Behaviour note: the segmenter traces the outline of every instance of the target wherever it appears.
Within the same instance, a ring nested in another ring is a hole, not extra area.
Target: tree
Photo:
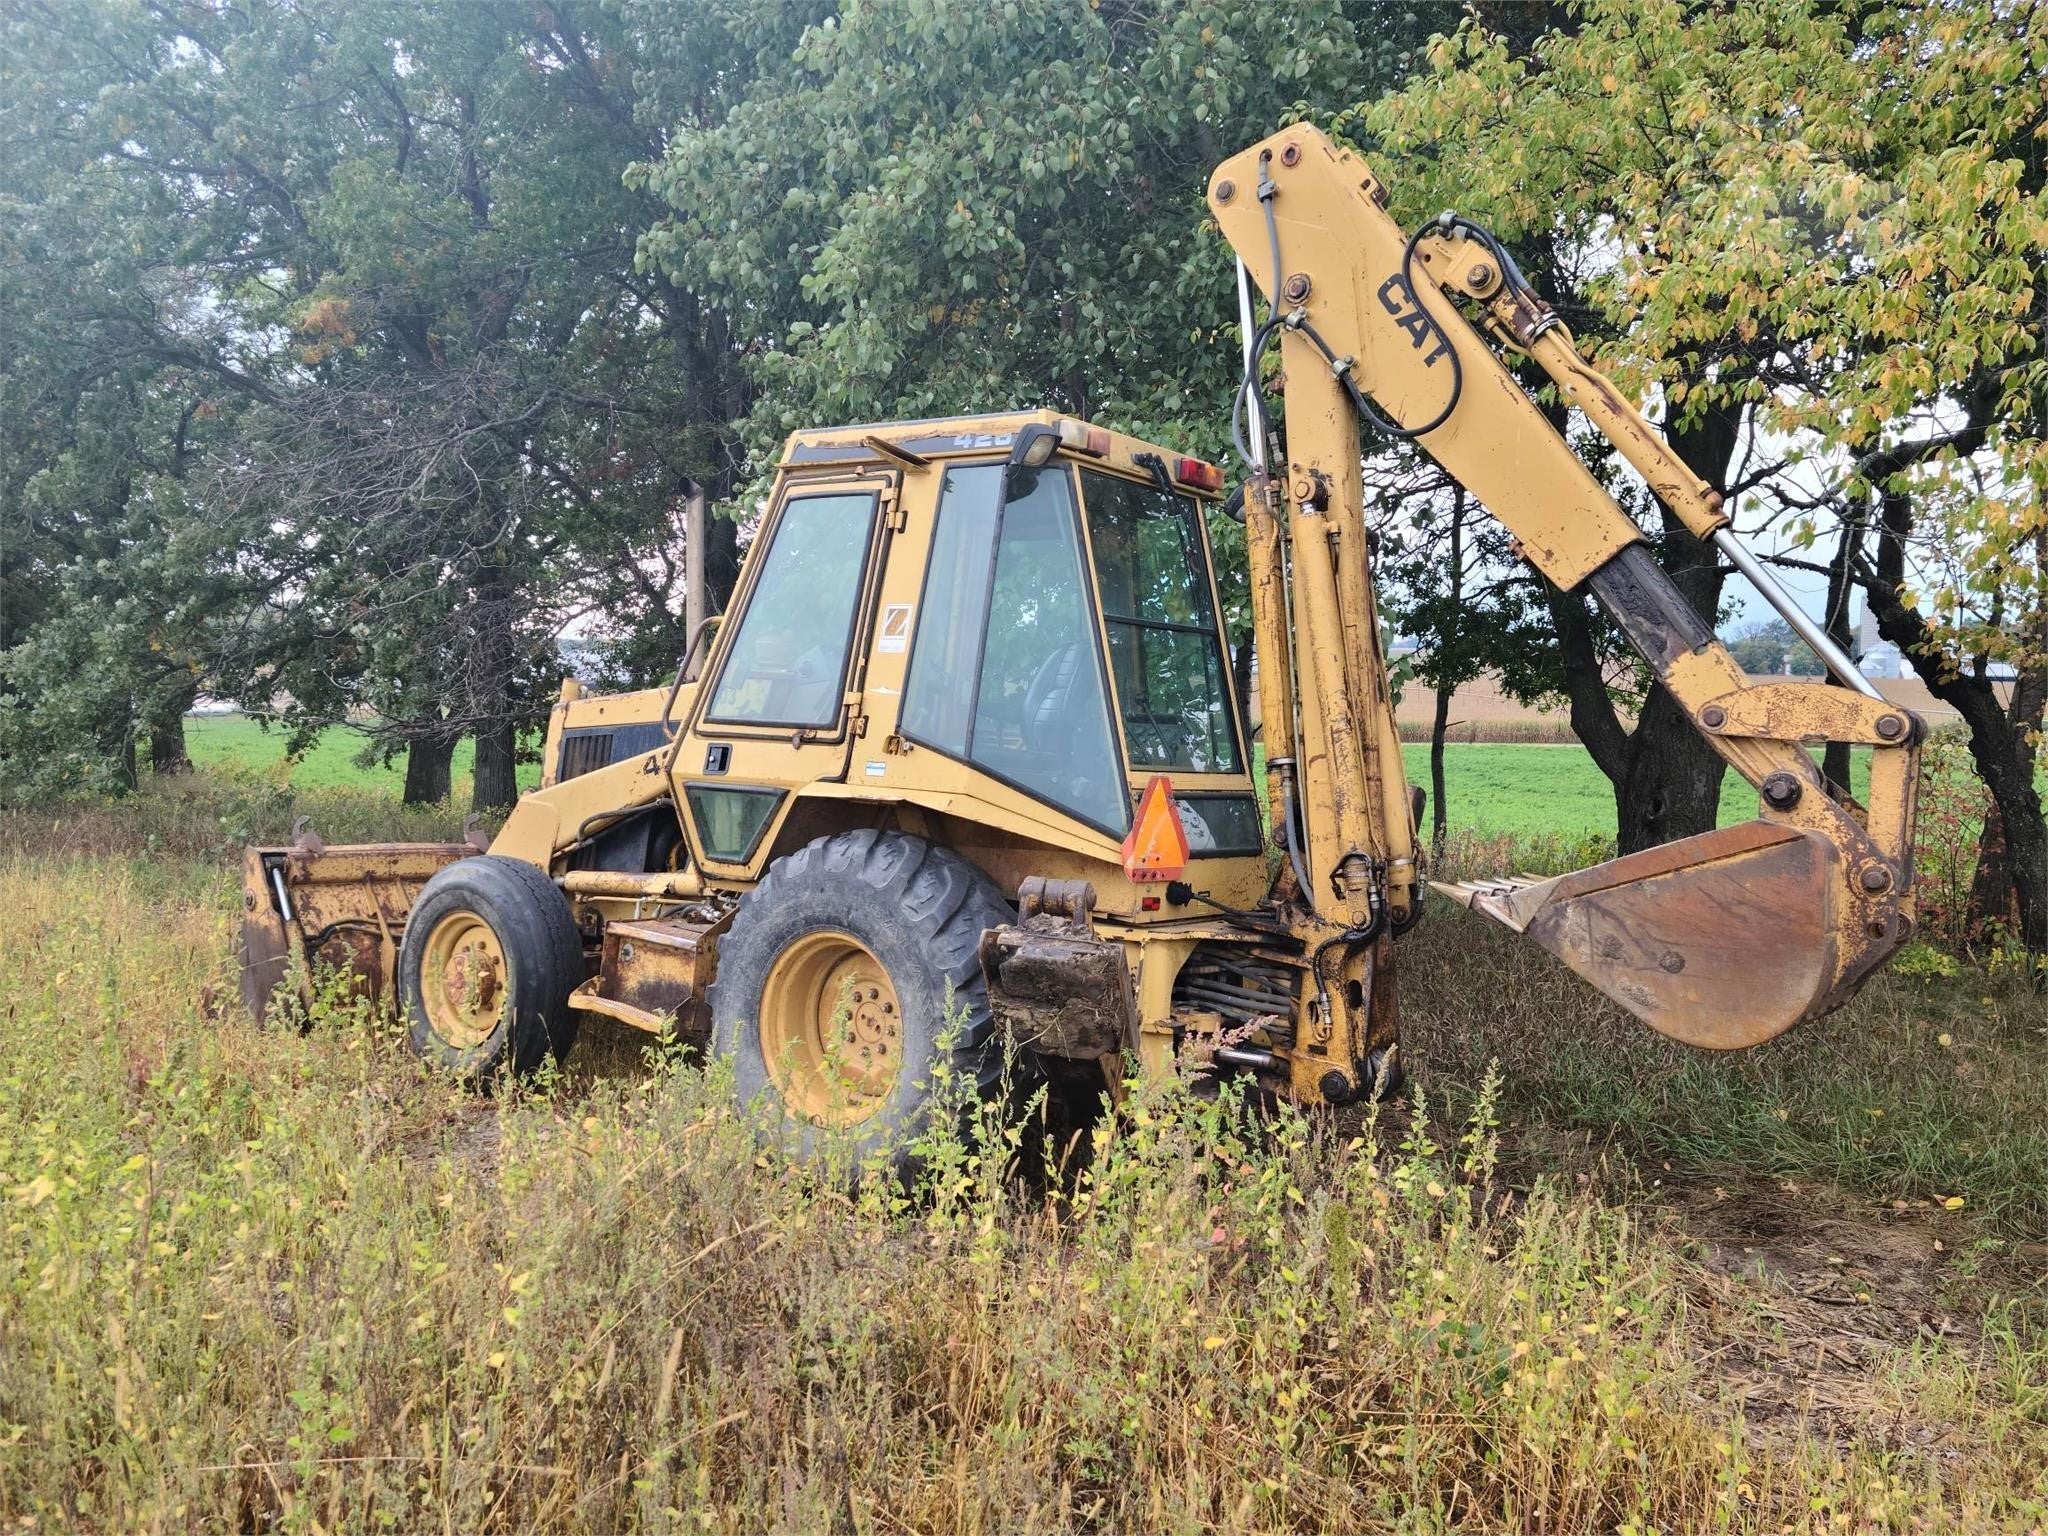
[[[91,89],[82,59],[35,37],[34,16],[11,10],[0,24],[0,137],[10,148],[0,168],[0,796],[11,799],[46,791],[125,788],[137,782],[139,745],[159,773],[185,766],[181,715],[193,701],[214,617],[234,579],[210,560],[211,542],[189,499],[190,482],[213,444],[232,429],[247,382],[211,367],[198,351],[153,352],[136,333],[135,315],[193,310],[193,294],[170,274],[178,244],[171,191],[126,175],[84,141],[73,103]]]
[[[1451,725],[1450,708],[1457,689],[1490,671],[1512,697],[1533,698],[1556,690],[1556,648],[1534,587],[1516,572],[1506,533],[1447,475],[1410,448],[1385,456],[1368,482],[1371,522],[1380,539],[1374,574],[1386,615],[1400,632],[1417,638],[1418,647],[1408,662],[1411,675],[1432,690],[1434,697],[1430,743],[1432,846],[1440,853],[1452,823],[1446,783],[1444,750]]]
[[[757,465],[796,426],[1045,406],[1093,418],[1215,458],[1226,452],[1227,401],[1240,370],[1231,264],[1203,206],[1207,174],[1220,158],[1285,120],[1302,100],[1331,105],[1399,78],[1431,31],[1457,15],[1452,5],[1358,6],[1354,16],[1334,0],[1248,7],[1216,0],[1107,0],[1089,8],[1046,0],[987,5],[886,0],[837,13],[789,8],[809,22],[722,121],[680,127],[663,154],[634,173],[671,211],[641,242],[641,265],[711,298],[741,326],[756,394],[746,425]],[[1217,521],[1227,610],[1240,637],[1247,623],[1237,531]]]
[[[1751,622],[1724,638],[1724,642],[1744,672],[1757,676],[1788,675],[1803,677],[1820,677],[1824,670],[1819,660],[1783,619],[1773,618]]]
[[[280,710],[298,737],[368,709],[385,746],[422,750],[413,793],[442,793],[454,737],[477,736],[476,804],[509,803],[517,736],[552,690],[555,632],[576,613],[598,613],[643,640],[630,665],[682,651],[672,586],[684,556],[675,513],[692,485],[730,483],[746,392],[722,318],[687,291],[632,271],[634,241],[659,208],[621,180],[630,161],[659,152],[682,93],[713,115],[746,56],[714,2],[687,9],[497,3],[425,8],[395,0],[63,6],[28,0],[8,11],[4,42],[24,88],[8,117],[8,142],[33,145],[35,219],[10,249],[9,327],[52,291],[64,300],[28,349],[50,415],[125,385],[124,432],[197,401],[177,433],[184,511],[194,563],[178,582],[214,583],[200,639],[171,653],[216,688]],[[135,570],[55,531],[73,525],[139,559],[180,545],[171,527],[116,528],[111,491],[160,520],[174,503],[105,451],[66,478],[10,460],[8,484],[40,487],[33,584],[117,582],[149,610],[178,612],[188,592],[141,588]],[[88,655],[63,621],[106,608],[75,600],[10,621],[8,721],[77,740],[79,683],[37,659],[59,647],[95,688],[134,691],[115,674],[166,644],[100,624]],[[30,584],[23,556],[9,552],[9,583]],[[113,739],[79,750],[117,761]]]
[[[1827,561],[1782,557],[1823,574],[1836,561],[1933,690],[1965,716],[1975,761],[2003,817],[2026,943],[2048,945],[2048,842],[2033,781],[2032,681],[2006,706],[1990,685],[1988,662],[2009,660],[2031,680],[2048,667],[2042,561],[2044,333],[2043,97],[2036,88],[2048,58],[2038,5],[1988,1],[1823,8],[1782,0],[1741,7],[1589,0],[1570,35],[1548,34],[1523,58],[1474,23],[1436,48],[1429,77],[1361,111],[1349,124],[1372,144],[1409,213],[1455,204],[1549,261],[1577,334],[1627,385],[1658,403],[1680,456],[1728,495],[1744,529],[1772,526],[1829,551]],[[1632,796],[1670,776],[1655,768],[1639,787],[1613,758],[1614,726],[1589,699],[1582,667],[1571,685],[1575,725],[1617,785],[1627,844]],[[1725,574],[1694,543],[1670,534],[1667,561],[1705,615]],[[1634,735],[1674,745],[1690,730],[1654,694]],[[1578,599],[1559,593],[1556,605],[1567,645]]]

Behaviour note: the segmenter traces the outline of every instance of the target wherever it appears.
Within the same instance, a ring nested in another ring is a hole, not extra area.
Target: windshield
[[[1192,498],[1093,470],[1083,470],[1081,477],[1100,597],[1130,763],[1136,767],[1204,773],[1242,772],[1242,761],[1228,699],[1230,682],[1219,639],[1198,507]]]
[[[1079,524],[1070,479],[1064,471],[1017,470],[1007,478],[1003,464],[955,466],[946,472],[902,709],[903,728],[910,737],[972,762],[1018,788],[1115,835],[1127,828],[1130,809],[1116,756],[1098,649],[1087,603]]]

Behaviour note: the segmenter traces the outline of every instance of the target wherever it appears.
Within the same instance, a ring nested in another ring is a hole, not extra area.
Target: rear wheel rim
[[[800,936],[777,956],[763,987],[759,1034],[767,1073],[787,1105],[796,1113],[819,1124],[842,1126],[861,1123],[879,1111],[893,1091],[903,1063],[902,1013],[898,996],[885,968],[859,940],[839,930],[822,930]]]
[[[421,1003],[427,1027],[452,1050],[467,1051],[485,1043],[497,1029],[510,1003],[509,969],[502,944],[488,923],[476,913],[458,910],[433,925],[422,948]]]

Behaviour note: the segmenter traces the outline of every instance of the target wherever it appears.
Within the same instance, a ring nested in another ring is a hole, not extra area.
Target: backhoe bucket
[[[1845,859],[1823,837],[1757,820],[1670,843],[1562,876],[1435,886],[1439,891],[1531,938],[1653,1029],[1693,1046],[1725,1050],[1753,1046],[1837,1005],[1904,938],[1906,923],[1888,920],[1883,936],[1872,936]]]
[[[308,997],[316,971],[326,968],[355,974],[362,994],[387,1001],[396,977],[397,951],[409,912],[423,884],[445,864],[480,851],[470,843],[394,843],[327,847],[315,837],[303,835],[289,847],[247,848],[244,855],[242,933],[237,955],[243,1000],[258,1023],[263,1022],[278,986],[295,972],[303,996]]]

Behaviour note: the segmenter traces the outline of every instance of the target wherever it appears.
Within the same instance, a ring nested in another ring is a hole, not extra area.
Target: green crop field
[[[301,790],[329,788],[400,791],[404,780],[404,758],[402,752],[387,762],[369,755],[373,745],[367,734],[345,727],[326,730],[300,757],[288,758],[286,733],[245,715],[188,717],[186,734],[189,753],[196,766],[246,775]],[[450,769],[458,787],[466,787],[474,756],[473,743],[465,738],[455,750]],[[520,765],[520,786],[531,787],[539,781],[538,763]]]
[[[1613,836],[1615,810],[1609,783],[1578,745],[1453,744],[1446,748],[1447,795],[1453,830],[1483,835],[1542,836],[1571,841]],[[242,716],[194,718],[187,723],[188,745],[195,764],[240,773],[303,791],[334,787],[397,793],[403,782],[403,756],[387,764],[362,760],[370,738],[346,727],[329,730],[299,759],[287,759],[285,734]],[[1724,783],[1721,816],[1724,824],[1755,815],[1755,795],[1732,773]],[[1403,752],[1411,784],[1429,785],[1428,747],[1409,744]],[[467,740],[458,747],[453,763],[458,802],[474,755]],[[522,763],[520,783],[527,788],[538,782],[538,763]],[[1858,789],[1867,763],[1859,756]]]

